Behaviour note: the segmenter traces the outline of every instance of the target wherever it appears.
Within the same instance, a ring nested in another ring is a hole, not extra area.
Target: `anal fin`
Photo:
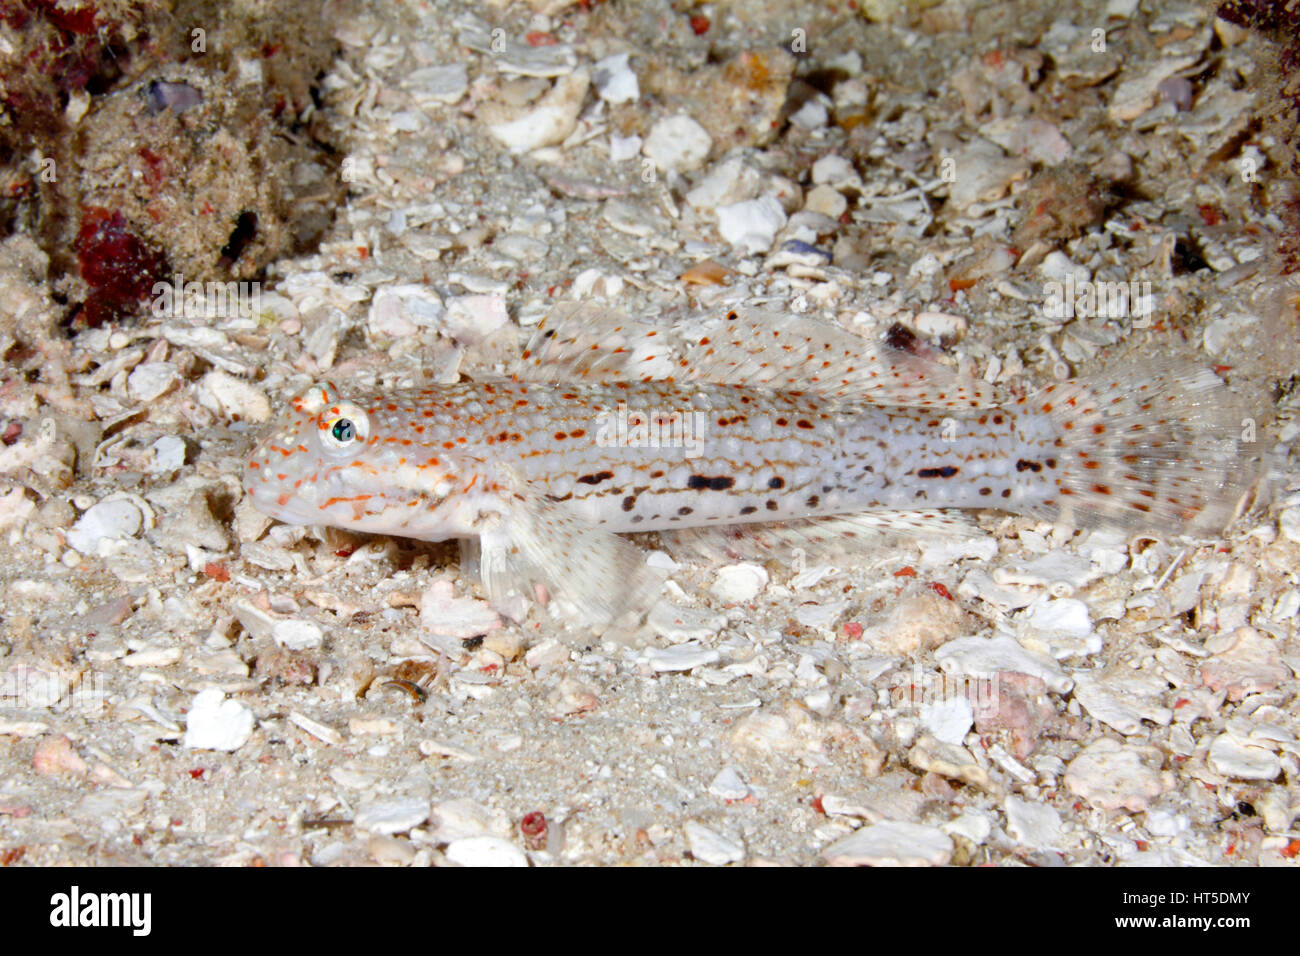
[[[809,561],[924,539],[977,536],[983,532],[960,511],[929,510],[925,511],[874,511],[791,520],[780,522],[693,528],[659,534],[671,552],[712,562],[723,560],[763,561],[774,558],[788,562],[801,550]]]

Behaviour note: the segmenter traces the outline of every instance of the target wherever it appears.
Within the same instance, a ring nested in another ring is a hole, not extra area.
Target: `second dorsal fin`
[[[995,407],[1005,399],[992,385],[959,373],[939,360],[939,353],[898,324],[892,327],[881,342],[874,343],[842,328],[814,318],[761,311],[729,311],[723,316],[673,324],[663,319],[638,321],[589,302],[558,307],[537,329],[514,374],[521,381],[673,381],[741,385],[808,392],[884,405],[917,406],[954,409]]]

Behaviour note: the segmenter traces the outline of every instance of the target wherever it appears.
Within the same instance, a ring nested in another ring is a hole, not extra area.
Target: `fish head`
[[[288,412],[255,447],[246,464],[243,487],[255,509],[290,524],[317,524],[373,533],[395,534],[432,540],[451,536],[452,530],[440,526],[440,506],[458,487],[461,468],[446,452],[411,441],[403,416],[393,412],[381,396],[368,393],[351,395],[328,382],[314,384],[294,399]]]

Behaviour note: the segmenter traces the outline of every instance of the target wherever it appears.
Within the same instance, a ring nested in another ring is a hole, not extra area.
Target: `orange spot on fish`
[[[329,508],[336,504],[346,502],[363,502],[368,500],[373,496],[369,494],[361,494],[356,496],[346,497],[333,497],[326,500],[322,506],[324,508]]]

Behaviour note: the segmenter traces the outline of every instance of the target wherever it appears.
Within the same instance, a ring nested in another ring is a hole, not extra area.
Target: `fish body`
[[[532,490],[596,526],[618,533],[801,519],[866,511],[1001,506],[1012,510],[1051,501],[1056,429],[1048,416],[1004,409],[938,417],[930,410],[827,400],[815,394],[731,385],[685,385],[657,382],[561,385],[472,382],[417,390],[348,393],[328,384],[313,387],[295,402],[298,410],[250,461],[247,491],[259,510],[282,520],[435,540],[477,534],[472,503],[503,492],[497,474],[511,473]],[[328,433],[340,421],[352,422],[357,436],[344,448]]]
[[[888,527],[895,516],[924,510],[992,507],[1090,525],[1194,529],[1224,525],[1243,494],[1242,449],[1223,410],[1221,383],[1206,371],[1151,368],[1106,380],[1059,383],[1018,399],[995,394],[934,361],[919,342],[896,330],[877,353],[836,330],[805,327],[785,341],[759,318],[686,340],[684,361],[653,331],[591,322],[565,334],[538,333],[514,379],[378,392],[316,383],[295,399],[291,411],[248,460],[244,488],[256,508],[280,520],[426,539],[476,542],[484,584],[494,601],[543,588],[562,597],[586,622],[599,622],[651,600],[659,582],[618,533],[742,526],[775,522],[808,535],[853,535],[837,517]]]

